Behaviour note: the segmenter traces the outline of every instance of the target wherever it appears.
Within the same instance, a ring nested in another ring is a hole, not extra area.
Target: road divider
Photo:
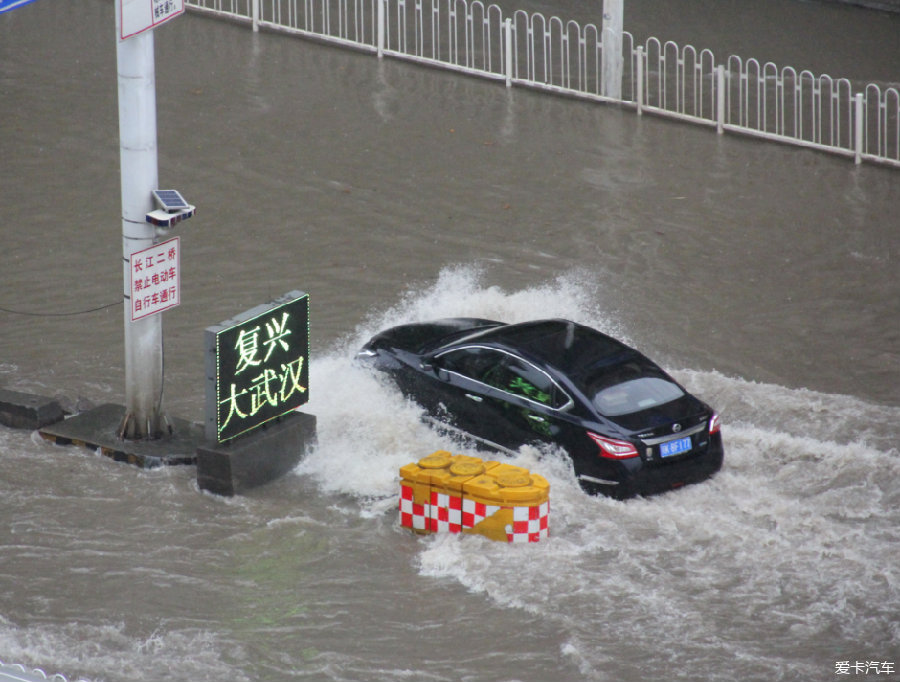
[[[428,456],[400,468],[401,488],[399,508],[401,526],[422,534],[440,532],[480,534],[492,540],[513,543],[537,542],[549,536],[549,484],[545,478],[524,468],[495,461],[486,461],[467,455],[454,455],[446,451],[436,451]]]

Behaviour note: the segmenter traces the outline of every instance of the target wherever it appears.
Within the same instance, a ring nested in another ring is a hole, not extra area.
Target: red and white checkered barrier
[[[418,531],[430,531],[430,505],[414,502],[413,486],[401,485],[400,510],[400,520],[401,526]]]
[[[512,531],[509,535],[509,542],[515,543],[524,542],[536,542],[549,536],[549,500],[539,505],[532,507],[513,507],[513,518]]]
[[[484,463],[472,457],[453,456],[445,452],[439,452],[401,469],[401,492],[399,504],[400,525],[420,533],[442,532],[459,533],[476,533],[511,543],[537,542],[549,536],[549,486],[543,478],[518,467],[494,462]]]

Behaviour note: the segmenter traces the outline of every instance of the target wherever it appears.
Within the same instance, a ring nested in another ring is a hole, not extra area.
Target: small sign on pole
[[[166,241],[132,254],[130,266],[131,274],[131,318],[132,322],[180,305],[180,237],[175,237]]]
[[[184,12],[184,0],[117,0],[120,5],[121,16],[120,39],[123,40],[160,25]]]

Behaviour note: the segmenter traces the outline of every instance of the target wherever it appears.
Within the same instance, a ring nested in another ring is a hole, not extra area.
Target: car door
[[[558,443],[567,423],[561,411],[571,405],[571,399],[547,373],[532,363],[514,354],[506,352],[503,361],[484,380],[498,390],[488,398],[497,412],[503,414],[510,430],[515,433],[509,437],[518,446],[536,441]]]
[[[486,378],[498,375],[507,357],[505,353],[495,349],[479,346],[469,346],[444,352],[430,360],[435,378],[440,384],[435,388],[439,391],[444,414],[439,417],[454,426],[488,443],[512,449],[521,444],[521,434],[518,425],[509,420],[506,402],[500,399],[502,392],[487,382]]]

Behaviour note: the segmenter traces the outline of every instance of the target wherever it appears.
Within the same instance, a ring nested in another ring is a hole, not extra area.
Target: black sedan
[[[357,358],[388,374],[404,393],[422,406],[441,425],[495,449],[512,451],[527,443],[551,443],[562,447],[571,457],[577,478],[585,491],[621,498],[656,493],[706,479],[722,467],[723,449],[719,417],[709,406],[691,394],[640,352],[594,329],[566,320],[545,320],[514,324],[471,318],[454,318],[394,327],[377,334],[359,351]]]

